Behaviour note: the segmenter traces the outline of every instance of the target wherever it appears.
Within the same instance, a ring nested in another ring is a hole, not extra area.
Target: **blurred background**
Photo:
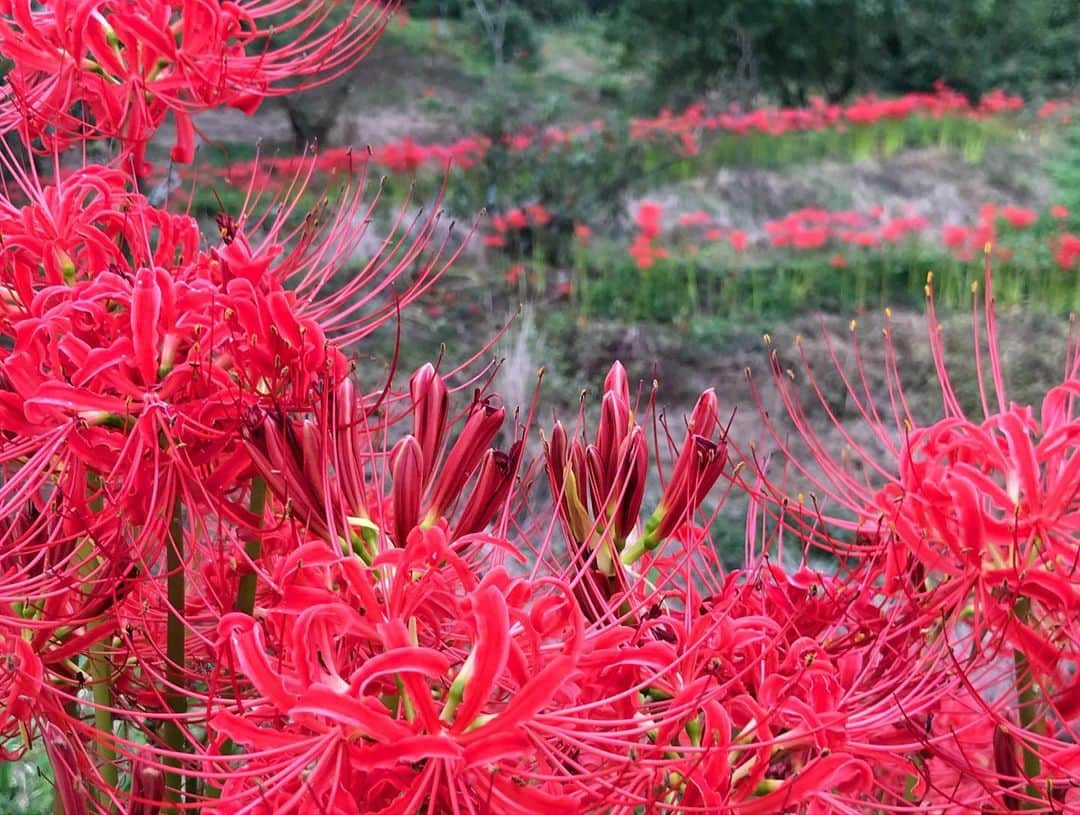
[[[419,0],[405,3],[360,68],[329,87],[267,103],[252,117],[224,110],[200,116],[200,167],[173,182],[194,190],[193,208],[209,221],[223,208],[235,215],[252,185],[271,198],[313,160],[317,169],[303,193],[313,202],[344,179],[365,173],[372,196],[383,190],[356,264],[374,255],[402,206],[409,217],[422,205],[439,207],[461,254],[417,307],[355,350],[362,379],[377,386],[398,350],[402,372],[443,354],[445,371],[493,343],[479,361],[504,360],[492,384],[510,406],[527,408],[543,366],[540,424],[548,427],[552,411],[573,422],[584,389],[588,416],[611,360],[621,359],[647,402],[656,381],[656,404],[675,429],[700,390],[715,386],[740,438],[772,447],[759,413],[780,414],[762,335],[769,332],[782,374],[797,385],[810,416],[826,416],[804,366],[809,365],[836,416],[858,420],[835,366],[859,373],[875,397],[889,398],[880,332],[891,309],[892,345],[915,413],[931,419],[940,412],[922,312],[929,271],[958,388],[973,407],[978,391],[971,370],[971,286],[992,263],[1010,397],[1024,401],[1061,375],[1071,313],[1080,306],[1080,11],[1069,0],[770,0],[544,0]],[[742,526],[732,522],[715,532],[734,560],[741,554]],[[823,428],[828,443],[874,445],[871,432],[855,427],[847,439]],[[748,386],[745,369],[753,370],[759,396]]]
[[[445,342],[449,359],[470,354],[524,304],[523,314],[504,339],[505,351],[530,357],[513,368],[531,381],[540,362],[572,402],[614,355],[648,382],[656,375],[675,404],[697,389],[700,377],[731,379],[759,349],[761,335],[820,313],[842,317],[921,306],[926,272],[936,271],[939,303],[966,309],[989,243],[1001,306],[1025,303],[1041,314],[1068,314],[1080,301],[1076,280],[1080,225],[1080,11],[1068,0],[933,2],[926,0],[678,0],[554,0],[419,0],[405,3],[361,67],[327,88],[266,103],[251,119],[236,111],[212,112],[196,121],[202,136],[194,209],[209,219],[222,208],[237,211],[251,182],[265,190],[283,189],[301,164],[294,158],[317,143],[318,172],[307,188],[313,197],[345,175],[365,171],[372,186],[387,176],[375,226],[388,225],[411,190],[410,208],[436,200],[462,237],[474,225],[477,232],[421,309],[402,318],[405,360],[428,359]],[[372,228],[370,253],[385,230]],[[532,382],[518,384],[515,394],[531,393]]]

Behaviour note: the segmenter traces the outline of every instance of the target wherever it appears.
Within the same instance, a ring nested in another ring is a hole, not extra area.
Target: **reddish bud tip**
[[[461,433],[447,456],[434,489],[428,513],[432,518],[442,516],[455,502],[500,428],[505,417],[505,410],[490,399],[477,399],[471,409]]]
[[[421,495],[422,491],[422,455],[420,446],[416,439],[410,435],[400,440],[394,447],[391,454],[391,465],[393,484],[392,502],[393,512],[393,540],[396,545],[404,546],[409,534],[419,521]]]
[[[446,428],[446,422],[449,405],[449,393],[444,381],[429,362],[416,371],[410,379],[409,386],[413,409],[413,434],[419,443],[422,454],[422,471],[424,486],[429,482],[439,454]]]

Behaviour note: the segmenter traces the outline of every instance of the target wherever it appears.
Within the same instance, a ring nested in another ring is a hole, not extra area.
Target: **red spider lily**
[[[662,212],[661,208],[656,202],[644,201],[639,204],[635,218],[635,222],[643,237],[650,240],[656,237],[660,233]]]
[[[1055,262],[1063,269],[1068,270],[1072,270],[1076,263],[1077,258],[1080,258],[1080,236],[1069,234],[1062,234],[1056,241]]]
[[[220,711],[212,726],[246,748],[237,771],[225,780],[215,812],[259,811],[257,801],[280,813],[302,811],[301,802],[312,797],[334,812],[372,811],[411,812],[429,808],[458,813],[484,806],[507,812],[546,812],[556,805],[575,811],[573,773],[559,762],[566,749],[543,726],[554,703],[564,704],[578,694],[575,666],[582,644],[583,624],[564,588],[550,581],[524,581],[495,570],[480,579],[452,552],[443,527],[414,531],[403,548],[381,555],[370,567],[310,545],[283,564],[284,596],[260,623],[243,615],[227,616],[221,623],[223,653],[250,691],[233,709]],[[272,664],[264,651],[270,636],[278,652]]]
[[[1038,221],[1038,213],[1033,210],[1007,205],[1001,208],[1000,213],[1001,217],[1009,223],[1009,225],[1015,229],[1024,229],[1030,227]]]
[[[91,136],[119,139],[131,153],[137,172],[145,174],[145,145],[171,110],[178,128],[172,159],[186,164],[193,159],[194,131],[191,116],[201,110],[225,104],[252,113],[263,98],[327,82],[352,68],[374,44],[396,4],[369,2],[301,6],[291,0],[276,0],[217,4],[192,0],[176,5],[147,0],[134,4],[92,0],[71,4],[55,1],[36,7],[23,0],[14,0],[0,10],[0,46],[14,64],[7,76],[9,91],[0,114],[0,128],[21,130],[28,139],[41,138],[49,151]]]
[[[615,362],[606,377],[600,417],[594,444],[586,444],[579,438],[570,439],[561,423],[556,422],[549,440],[545,440],[545,454],[549,484],[567,540],[569,563],[562,566],[579,573],[578,599],[590,619],[611,611],[613,601],[631,588],[626,568],[654,549],[695,516],[705,496],[727,464],[722,442],[714,442],[716,399],[712,390],[703,394],[689,421],[689,430],[657,509],[643,526],[638,522],[650,464],[645,432],[634,420],[627,377],[622,365]]]
[[[968,647],[982,665],[982,673],[969,669],[964,683],[983,715],[1006,727],[1008,715],[1019,716],[1018,739],[1039,739],[1038,753],[1051,752],[1068,734],[1077,709],[1078,682],[1068,666],[1080,656],[1075,623],[1080,596],[1075,585],[1076,522],[1072,499],[1080,487],[1073,474],[1077,366],[1072,352],[1063,385],[1050,389],[1039,410],[1007,404],[992,300],[987,294],[985,312],[986,350],[980,340],[980,321],[974,323],[979,404],[985,419],[974,420],[963,410],[946,368],[932,298],[928,298],[929,335],[943,399],[944,419],[923,426],[907,410],[888,331],[886,337],[889,404],[881,406],[871,399],[861,361],[854,377],[839,369],[848,394],[887,457],[876,458],[864,447],[853,447],[870,479],[857,478],[826,449],[778,365],[775,370],[784,403],[809,455],[796,453],[777,432],[772,437],[793,466],[815,491],[814,505],[808,507],[802,497],[778,506],[783,519],[810,541],[870,562],[880,561],[885,590],[912,597],[924,619],[936,619],[949,649]],[[1046,792],[1062,780],[1061,767],[1028,759],[1025,772],[1041,776],[1023,795],[1032,801],[1046,803]],[[931,745],[933,754],[958,769],[966,754],[946,745]],[[855,535],[850,544],[827,536],[822,522]],[[766,478],[760,495],[776,501],[778,493]],[[1052,718],[1049,727],[1036,723],[1034,705]],[[829,412],[841,435],[854,446],[850,432]],[[991,784],[994,796],[1013,787]],[[841,519],[831,508],[841,506],[848,516]],[[825,394],[810,380],[819,398]],[[993,388],[984,387],[984,372]]]
[[[254,416],[245,434],[254,466],[288,514],[315,533],[371,559],[379,538],[401,547],[416,526],[427,528],[458,515],[451,523],[453,541],[464,540],[482,531],[511,498],[523,447],[517,440],[506,453],[489,447],[504,423],[505,412],[493,397],[476,394],[453,445],[443,444],[452,423],[448,421],[448,389],[432,366],[424,366],[410,379],[412,434],[398,441],[388,456],[390,486],[380,487],[381,449],[375,440],[387,425],[371,419],[352,385],[346,380],[337,385],[312,419],[298,421],[280,412],[264,411]]]
[[[213,704],[211,636],[221,615],[235,606],[245,574],[265,574],[266,564],[255,563],[251,540],[264,517],[255,502],[254,467],[241,438],[252,411],[309,406],[314,387],[343,378],[346,360],[327,337],[363,337],[432,283],[442,248],[423,254],[433,235],[435,220],[424,223],[413,244],[396,237],[345,288],[326,296],[322,287],[351,253],[362,201],[358,187],[347,191],[325,233],[310,219],[294,228],[288,201],[273,219],[221,218],[221,243],[206,248],[191,217],[169,214],[127,188],[123,175],[110,168],[86,168],[48,187],[17,173],[14,186],[26,202],[0,208],[0,226],[10,246],[0,278],[4,293],[0,330],[7,338],[0,356],[0,464],[3,468],[0,627],[29,644],[34,660],[20,648],[9,656],[25,671],[21,680],[5,685],[4,732],[34,732],[34,716],[65,733],[77,758],[75,765],[56,739],[54,766],[116,799],[116,766],[130,759],[134,744],[104,725],[88,726],[78,718],[80,687],[94,688],[94,718],[120,723],[145,742],[146,783],[154,788],[153,772],[190,771],[198,748],[186,733],[187,724],[203,725]],[[415,277],[396,302],[383,294],[395,277],[410,271]],[[187,596],[173,592],[179,575]],[[272,554],[270,534],[258,539]]]

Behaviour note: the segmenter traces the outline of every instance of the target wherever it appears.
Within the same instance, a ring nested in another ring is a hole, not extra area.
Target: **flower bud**
[[[611,516],[617,538],[624,541],[631,533],[637,523],[646,483],[649,459],[644,431],[637,425],[626,438],[620,448],[619,461],[613,488]]]
[[[413,414],[413,434],[419,443],[422,454],[422,479],[425,486],[429,482],[439,454],[445,433],[449,402],[448,390],[443,379],[429,362],[416,371],[410,379],[409,385]]]
[[[684,445],[663,495],[657,513],[661,516],[654,536],[657,542],[666,539],[679,524],[685,522],[696,513],[705,496],[722,473],[727,460],[727,449],[725,440],[718,443],[697,434],[691,434]]]
[[[481,531],[490,521],[508,495],[513,484],[517,465],[523,446],[519,439],[511,448],[509,453],[491,449],[486,452],[481,462],[476,483],[453,533],[453,537],[457,538]]]
[[[447,511],[459,497],[462,490],[501,427],[506,411],[500,406],[495,405],[490,398],[480,399],[478,393],[461,433],[447,456],[435,485],[426,519],[432,524]]]
[[[419,521],[422,486],[422,454],[420,446],[416,439],[410,435],[400,440],[394,447],[391,454],[393,525],[393,539],[396,546],[404,546],[409,534]]]

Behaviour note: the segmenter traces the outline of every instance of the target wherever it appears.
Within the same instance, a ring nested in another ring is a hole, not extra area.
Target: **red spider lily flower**
[[[416,526],[429,527],[458,515],[452,526],[454,540],[466,539],[483,530],[512,496],[523,447],[517,440],[506,453],[489,447],[502,427],[506,413],[495,397],[476,394],[455,441],[446,449],[448,393],[445,383],[432,366],[424,366],[410,378],[410,412],[381,422],[366,418],[364,406],[351,384],[340,383],[312,419],[298,420],[270,410],[256,411],[245,431],[246,445],[255,467],[287,514],[317,535],[370,559],[376,550],[380,531],[395,545],[402,546]],[[388,455],[390,487],[382,486],[377,475],[383,455],[374,439],[389,423],[411,415],[413,433],[398,441]]]
[[[7,742],[18,737],[21,731],[26,732],[37,707],[44,674],[43,667],[32,646],[25,638],[0,631],[0,703],[0,735]],[[21,749],[11,750],[5,744],[0,746],[0,759],[11,762],[20,758],[25,746]]]
[[[728,234],[728,239],[735,252],[744,252],[747,248],[749,243],[747,234],[745,232],[738,230],[733,230]]]
[[[426,801],[449,813],[487,805],[506,812],[546,812],[556,805],[577,812],[573,767],[561,763],[568,748],[547,732],[558,719],[555,709],[576,697],[575,668],[584,626],[564,588],[549,581],[520,581],[497,569],[480,579],[453,553],[442,527],[414,531],[405,546],[381,556],[370,567],[310,547],[285,567],[284,602],[269,611],[262,624],[245,615],[229,615],[221,622],[222,650],[250,690],[242,710],[219,712],[213,726],[244,747],[243,771],[226,777],[215,812],[236,812],[260,800],[271,802],[276,812],[299,812],[303,800],[313,798],[340,811],[415,811]],[[321,601],[294,606],[289,597],[305,584],[319,589]],[[272,663],[264,651],[271,635],[279,651]],[[258,722],[275,722],[273,729],[259,727]]]
[[[642,235],[649,240],[657,237],[660,233],[662,212],[660,205],[650,201],[644,201],[639,204],[635,218],[635,222]]]
[[[518,230],[526,228],[529,224],[528,217],[523,209],[512,209],[506,213],[504,217],[506,223],[507,229],[514,230]]]
[[[1069,234],[1062,234],[1057,240],[1057,244],[1055,254],[1055,261],[1061,269],[1072,270],[1080,256],[1080,236]]]
[[[531,224],[535,226],[544,226],[550,222],[551,216],[547,209],[542,205],[537,202],[526,207],[526,213]]]
[[[526,267],[522,264],[518,263],[510,266],[505,273],[505,279],[507,283],[512,286],[518,285],[526,272]]]
[[[777,504],[779,517],[812,543],[880,564],[880,580],[893,596],[907,594],[925,619],[938,619],[945,649],[969,648],[984,670],[968,669],[965,682],[983,718],[1008,727],[1008,715],[1024,716],[1024,727],[1013,726],[1020,738],[1048,738],[1044,750],[1052,753],[1056,739],[1031,720],[1030,705],[1063,706],[1057,716],[1072,716],[1077,682],[1069,666],[1080,656],[1074,623],[1080,602],[1075,583],[1076,521],[1072,498],[1079,488],[1072,466],[1076,419],[1076,356],[1070,353],[1065,382],[1048,392],[1039,410],[1007,403],[992,298],[986,296],[983,325],[974,321],[978,399],[984,418],[975,421],[963,411],[946,367],[932,299],[928,297],[929,335],[944,404],[944,418],[922,426],[910,415],[900,385],[889,332],[885,333],[890,398],[884,407],[870,398],[860,357],[854,377],[841,369],[842,382],[886,456],[877,459],[865,448],[854,448],[870,478],[853,476],[849,468],[828,453],[778,365],[774,370],[786,408],[810,455],[798,455],[779,434],[772,437],[795,470],[815,491],[812,506],[801,497]],[[973,771],[972,759],[936,741],[930,751],[947,763]],[[1060,768],[1040,764],[1038,790],[1054,789],[1061,780]],[[763,477],[761,498],[774,502],[782,491]],[[830,411],[829,416],[850,442],[851,434]],[[833,537],[836,530],[848,530],[850,543]],[[988,358],[978,335],[985,326]],[[832,508],[845,508],[843,519]]]
[[[1007,205],[1000,208],[1000,216],[1009,223],[1009,225],[1015,229],[1024,229],[1030,227],[1038,221],[1038,213],[1033,210]]]
[[[368,2],[302,8],[288,1],[209,4],[193,0],[176,5],[144,0],[135,5],[108,2],[48,3],[36,7],[22,0],[15,0],[0,11],[0,46],[14,65],[7,76],[10,91],[0,114],[0,128],[24,130],[29,138],[41,137],[51,151],[88,136],[118,139],[133,156],[137,173],[145,173],[143,157],[147,142],[171,110],[178,126],[173,160],[186,163],[193,159],[194,131],[191,116],[201,110],[225,104],[252,113],[263,98],[297,90],[296,77],[303,77],[298,87],[312,87],[341,75],[361,60],[380,35],[395,4]]]
[[[581,246],[588,246],[592,236],[592,229],[587,225],[580,223],[575,223],[574,228],[574,235]]]
[[[1051,217],[1060,220],[1068,219],[1070,212],[1066,206],[1058,204],[1051,207],[1050,210]]]

